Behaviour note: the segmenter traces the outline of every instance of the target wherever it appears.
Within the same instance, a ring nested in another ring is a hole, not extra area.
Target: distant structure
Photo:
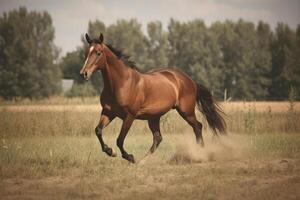
[[[62,85],[63,93],[65,93],[69,91],[69,89],[70,91],[74,83],[74,80],[72,79],[62,79]]]

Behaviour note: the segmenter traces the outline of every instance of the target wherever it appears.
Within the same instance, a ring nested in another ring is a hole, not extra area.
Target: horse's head
[[[80,69],[80,74],[82,75],[84,79],[89,80],[89,79],[94,71],[103,69],[105,67],[106,63],[106,57],[104,53],[103,37],[102,32],[99,37],[100,38],[95,39],[91,39],[87,33],[86,32],[85,37],[86,39],[89,44],[89,50],[84,64],[81,70]]]

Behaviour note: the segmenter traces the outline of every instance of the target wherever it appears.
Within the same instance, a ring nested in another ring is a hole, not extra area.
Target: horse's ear
[[[102,33],[100,33],[99,39],[100,43],[102,43],[104,39],[104,37]]]
[[[86,32],[85,37],[86,39],[89,44],[93,43],[92,42],[92,41],[88,34]]]

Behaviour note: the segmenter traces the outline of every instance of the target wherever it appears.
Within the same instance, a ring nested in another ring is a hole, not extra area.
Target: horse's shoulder
[[[103,104],[108,104],[113,101],[112,100],[113,95],[111,95],[111,92],[109,90],[103,89],[100,96],[100,103]]]

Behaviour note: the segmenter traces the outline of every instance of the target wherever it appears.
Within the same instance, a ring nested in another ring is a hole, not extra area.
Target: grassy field
[[[197,145],[192,131],[178,115],[172,111],[162,119],[161,124],[163,139],[162,143],[155,154],[141,161],[153,141],[146,122],[136,121],[131,129],[125,142],[125,147],[129,152],[134,154],[138,163],[133,165],[122,159],[119,152],[118,157],[110,158],[100,151],[100,147],[94,132],[94,128],[98,122],[100,107],[95,103],[96,99],[84,100],[92,104],[82,104],[78,100],[65,100],[61,103],[49,102],[37,102],[38,106],[31,102],[5,103],[0,108],[0,199],[300,199],[300,110],[298,102],[293,104],[285,102],[238,102],[222,104],[227,116],[229,135],[218,140],[214,140],[209,130],[204,129],[205,148],[201,148]],[[104,131],[104,138],[110,146],[117,150],[115,143],[121,124],[121,120],[116,120]]]

